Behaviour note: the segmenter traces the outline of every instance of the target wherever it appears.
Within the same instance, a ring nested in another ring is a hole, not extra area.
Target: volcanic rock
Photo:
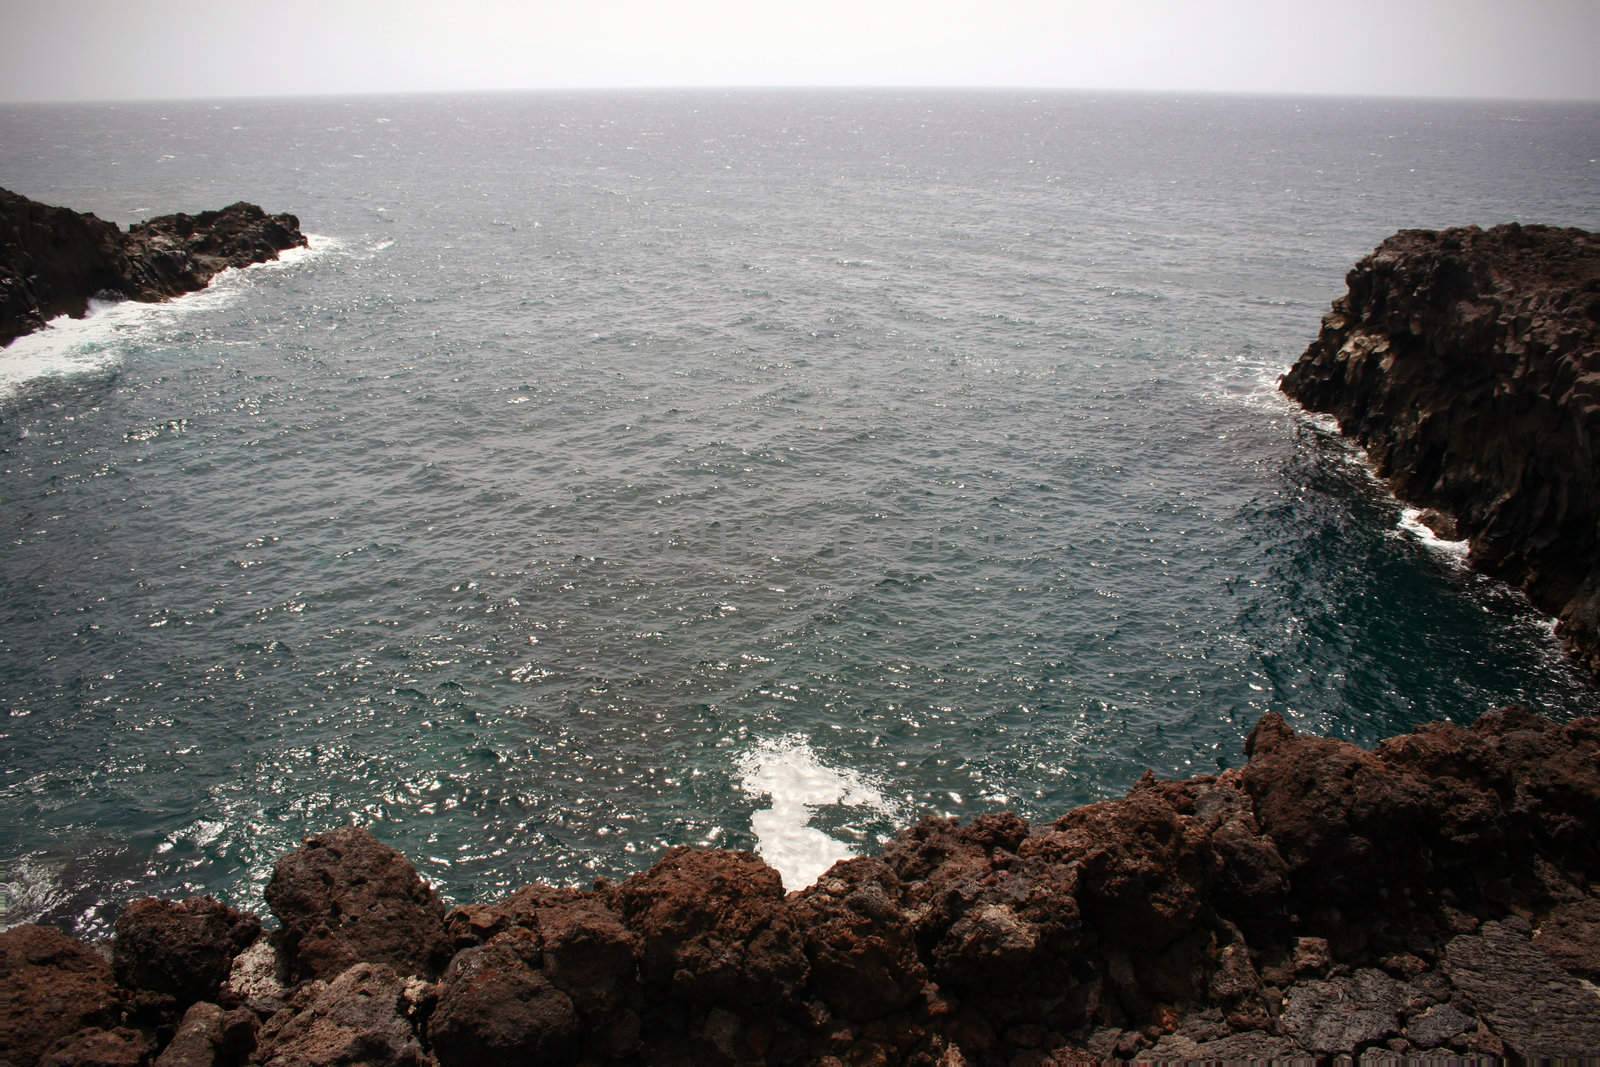
[[[43,204],[0,188],[0,346],[39,328],[56,315],[83,316],[91,297],[104,295],[153,302],[201,289],[221,270],[276,259],[280,251],[307,244],[296,217],[290,214],[268,215],[258,206],[239,202],[217,211],[163,216],[132,225],[125,234],[116,224],[64,208]]]
[[[109,962],[101,954],[54,929],[32,925],[21,925],[0,933],[0,1063],[9,1061],[17,1067],[31,1067],[59,1040],[82,1029],[116,1023],[121,1003]]]
[[[268,1067],[422,1067],[428,1062],[408,1019],[408,1006],[403,979],[389,966],[364,963],[354,965],[330,981],[314,980],[299,988],[289,1004],[262,1025],[253,1061]]]
[[[1355,1049],[1399,1033],[1400,1015],[1407,1002],[1407,992],[1404,986],[1378,970],[1362,969],[1347,977],[1328,980],[1311,980],[1299,984],[1286,996],[1279,1026],[1283,1033],[1314,1052],[1333,1053]]]
[[[574,1063],[579,1043],[578,1016],[571,999],[537,969],[540,955],[537,936],[525,929],[513,929],[498,935],[486,945],[458,953],[442,981],[443,991],[428,1024],[428,1037],[441,1067],[504,1062]]]
[[[752,854],[718,850],[672,849],[650,870],[626,880],[617,891],[625,921],[642,942],[642,976],[647,985],[693,1002],[754,1007],[792,1002],[809,971],[802,932],[785,905],[780,875]]]
[[[837,863],[817,884],[795,896],[789,905],[804,933],[805,951],[810,963],[810,984],[837,1017],[867,1021],[909,1006],[919,995],[928,976],[917,954],[914,928],[897,901],[901,890],[896,876],[880,859],[860,858]]]
[[[1600,989],[1566,972],[1525,937],[1503,922],[1484,923],[1481,933],[1458,937],[1447,945],[1443,970],[1457,989],[1461,990],[1509,1051],[1520,1058],[1592,1055],[1600,1046]]]
[[[1600,356],[1600,237],[1582,230],[1512,224],[1488,229],[1404,230],[1386,240],[1347,275],[1348,291],[1324,318],[1320,335],[1283,379],[1282,390],[1310,410],[1334,415],[1343,433],[1359,442],[1399,497],[1450,517],[1455,534],[1470,541],[1471,565],[1523,587],[1537,606],[1556,616],[1576,655],[1600,672]]]
[[[143,899],[128,905],[115,924],[113,963],[118,982],[130,989],[141,989],[171,995],[181,1008],[200,1000],[214,1000],[230,969],[235,955],[251,943],[260,932],[260,921],[206,896],[178,902]]]
[[[391,964],[403,974],[435,975],[452,954],[444,926],[445,904],[405,858],[358,827],[346,827],[307,838],[301,848],[280,859],[265,893],[268,904],[282,923],[277,942],[292,978],[330,977],[359,962]]]
[[[40,1061],[40,1067],[144,1067],[153,1048],[152,1039],[142,1031],[125,1027],[113,1029],[93,1029],[84,1031],[58,1043],[54,1050]]]
[[[238,954],[218,997],[193,1006],[161,1055],[164,1063],[234,1067],[252,1044],[256,1014],[268,1015],[251,1060],[272,1065],[478,1063],[1048,1064],[1114,1060],[1355,1057],[1373,1063],[1418,1051],[1534,1058],[1600,1047],[1600,997],[1592,983],[1600,860],[1600,718],[1561,723],[1505,708],[1467,727],[1437,723],[1368,750],[1295,732],[1281,716],[1266,715],[1251,734],[1244,768],[1172,783],[1146,776],[1123,798],[1086,806],[1039,827],[1008,814],[925,820],[898,835],[879,856],[843,860],[809,888],[785,895],[778,874],[753,854],[673,848],[649,870],[587,890],[534,886],[449,913],[403,859],[358,829],[321,834],[281,861],[267,896],[284,921],[281,959],[264,937]],[[102,957],[58,934],[29,927],[0,936],[6,976],[0,1045],[27,1067],[47,1053],[76,1062],[133,1062],[173,1029],[174,961],[194,957],[207,985],[253,926],[212,902],[134,905],[119,924],[120,994]],[[210,929],[220,941],[215,958],[189,943]],[[453,954],[438,984],[419,977]],[[334,961],[371,956],[330,977]]]

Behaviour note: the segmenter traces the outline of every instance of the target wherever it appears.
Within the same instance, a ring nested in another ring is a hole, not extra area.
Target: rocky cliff
[[[1590,668],[1600,672],[1600,384],[1600,239],[1586,231],[1511,224],[1490,229],[1407,230],[1387,239],[1348,274],[1348,291],[1323,320],[1320,335],[1282,381],[1282,390],[1311,410],[1335,415],[1343,432],[1361,443],[1399,497],[1434,511],[1426,520],[1445,536],[1470,540],[1472,565],[1523,587],[1538,607],[1556,616],[1570,647]]]
[[[1078,808],[1052,823],[1031,825],[1010,814],[917,823],[875,857],[842,861],[810,888],[785,895],[777,874],[751,853],[674,848],[644,873],[586,890],[531,885],[501,900],[449,909],[401,856],[358,828],[322,833],[279,861],[266,895],[277,929],[209,899],[135,902],[120,916],[108,955],[45,927],[19,927],[0,935],[0,1059],[18,1065],[472,1065],[510,1063],[1054,1064],[1132,1060],[1388,1057],[1587,1055],[1600,1041],[1600,737],[1600,718],[1560,724],[1511,708],[1466,727],[1437,724],[1369,750],[1297,733],[1270,714],[1251,733],[1243,769],[1181,781],[1140,780],[1125,798]]]
[[[275,259],[280,251],[307,243],[295,215],[268,215],[254,204],[236,203],[219,211],[161,216],[132,226],[126,231],[93,215],[46,205],[0,188],[0,346],[38,328],[57,315],[83,316],[91,298],[102,293],[151,303],[202,288],[221,270]]]

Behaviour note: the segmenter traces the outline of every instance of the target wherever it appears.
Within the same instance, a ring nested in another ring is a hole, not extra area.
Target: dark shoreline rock
[[[1348,289],[1323,320],[1320,335],[1284,378],[1280,387],[1309,410],[1335,415],[1343,433],[1359,442],[1397,496],[1435,513],[1423,520],[1440,535],[1470,541],[1472,566],[1523,587],[1537,607],[1559,618],[1559,630],[1580,662],[1600,674],[1600,237],[1582,230],[1511,224],[1488,229],[1405,230],[1387,239],[1347,275]]]
[[[84,316],[90,299],[101,294],[152,303],[204,288],[221,270],[277,259],[279,252],[308,244],[294,214],[269,215],[256,205],[240,202],[217,211],[162,216],[131,225],[127,231],[96,216],[47,205],[0,188],[0,346],[37,329],[58,315]]]
[[[1526,711],[1505,708],[1467,727],[1436,723],[1368,750],[1295,732],[1271,714],[1251,732],[1244,768],[1177,782],[1145,777],[1127,794],[1034,826],[1011,814],[918,822],[878,855],[839,862],[810,888],[785,895],[775,872],[750,853],[674,848],[650,870],[587,890],[535,886],[448,913],[404,859],[359,828],[320,834],[280,861],[271,896],[283,928],[239,955],[226,982],[215,978],[255,925],[212,901],[132,904],[117,927],[116,970],[93,948],[37,926],[0,933],[0,1058],[16,1065],[159,1061],[181,1065],[466,1064],[529,1058],[548,1063],[1029,1065],[1186,1059],[1295,1059],[1576,1055],[1600,1046],[1600,995],[1592,984],[1600,942],[1600,717],[1559,724]],[[274,952],[282,989],[260,972]],[[204,952],[194,939],[214,928],[219,944]],[[178,980],[187,959],[197,960],[193,982]]]

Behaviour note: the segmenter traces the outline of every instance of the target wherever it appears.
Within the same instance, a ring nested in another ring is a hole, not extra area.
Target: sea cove
[[[98,935],[127,898],[207,892],[256,911],[273,862],[312,831],[371,821],[455,901],[488,900],[534,879],[574,885],[643,869],[674,844],[761,848],[782,868],[812,846],[869,853],[916,816],[1015,810],[1036,819],[1124,791],[1147,769],[1176,778],[1239,764],[1243,736],[1268,711],[1314,733],[1365,742],[1516,701],[1561,718],[1592,706],[1592,691],[1521,596],[1429,547],[1351,449],[1277,395],[1276,381],[1310,341],[1351,265],[1397,228],[1516,219],[1597,228],[1593,106],[1032,92],[531,93],[521,95],[0,107],[1,186],[120,222],[246,200],[299,215],[312,247],[172,304],[115,308],[0,350],[0,706],[5,710],[0,842],[7,924],[41,918]]]

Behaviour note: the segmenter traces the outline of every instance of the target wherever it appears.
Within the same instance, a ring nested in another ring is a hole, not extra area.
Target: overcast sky
[[[0,100],[92,100],[572,87],[853,85],[994,86],[1581,99],[1600,100],[1600,0],[913,0],[439,0],[107,0],[0,0],[8,45],[0,73]]]

